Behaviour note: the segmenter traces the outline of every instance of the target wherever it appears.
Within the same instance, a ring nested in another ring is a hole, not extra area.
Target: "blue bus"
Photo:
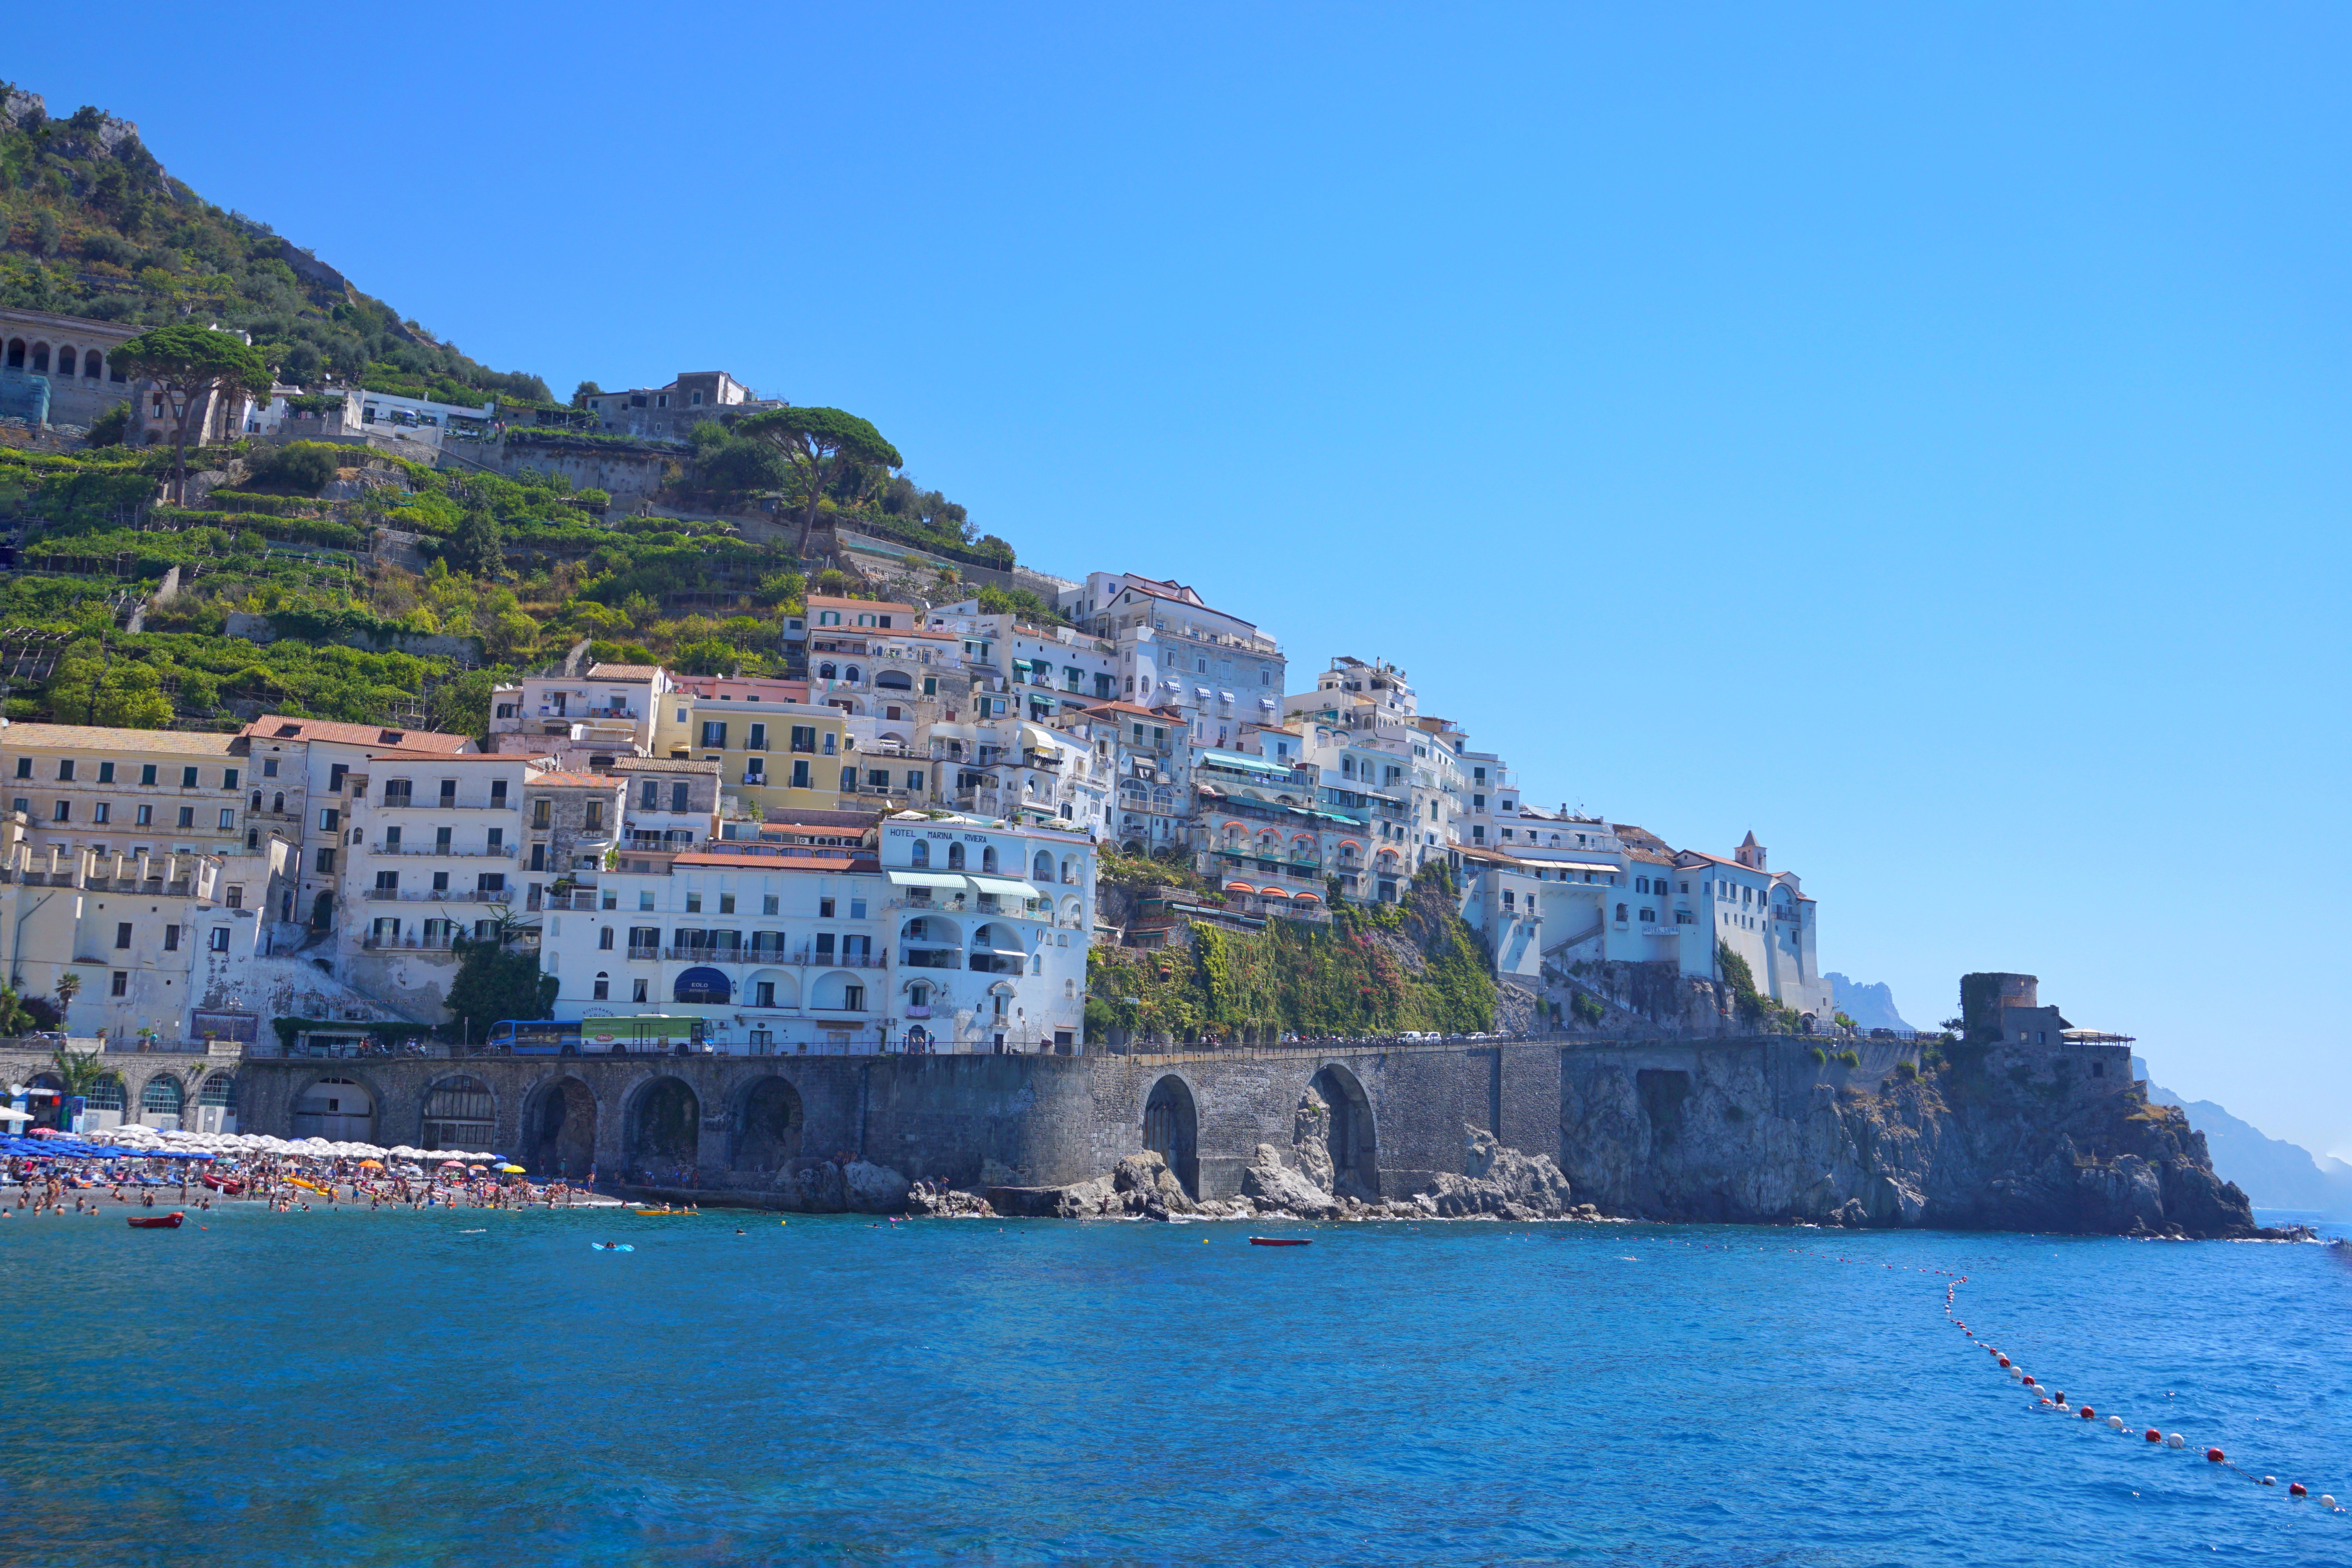
[[[708,1038],[708,1021],[698,1017],[651,1015],[567,1020],[502,1020],[491,1026],[487,1044],[490,1051],[517,1055],[572,1056],[586,1054],[680,1054],[701,1051]]]

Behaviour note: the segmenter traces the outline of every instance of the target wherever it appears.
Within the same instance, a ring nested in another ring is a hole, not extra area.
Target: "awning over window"
[[[1045,897],[1038,889],[1028,882],[999,877],[975,875],[967,878],[972,888],[981,893],[992,894],[1001,898],[1035,899]]]
[[[954,890],[961,890],[965,885],[965,879],[961,875],[946,873],[892,869],[887,873],[888,879],[894,885]]]

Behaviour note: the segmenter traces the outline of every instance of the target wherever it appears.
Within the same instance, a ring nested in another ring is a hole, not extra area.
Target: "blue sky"
[[[491,9],[417,33],[143,25],[94,45],[87,17],[56,6],[16,17],[0,69],[66,112],[86,100],[136,120],[166,165],[215,201],[260,216],[482,360],[612,387],[723,367],[768,394],[865,413],[937,484],[1044,571],[1130,570],[1181,579],[1283,638],[1299,687],[1333,653],[1401,661],[1424,699],[1514,763],[1532,800],[1572,803],[1719,853],[1751,828],[1821,900],[1823,966],[1889,984],[1914,1022],[1948,1016],[1965,969],[2031,970],[2075,1021],[2134,1033],[2160,1081],[2317,1149],[2352,1152],[2352,1073],[2337,939],[2284,897],[2330,855],[2346,794],[2347,13],[2315,6],[1627,7],[697,7],[580,5]]]

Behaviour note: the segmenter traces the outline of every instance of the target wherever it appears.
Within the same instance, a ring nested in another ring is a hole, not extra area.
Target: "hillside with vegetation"
[[[600,659],[663,663],[689,673],[784,674],[782,622],[814,587],[851,595],[908,586],[870,583],[802,549],[838,527],[909,544],[944,558],[919,585],[933,597],[964,595],[960,563],[1009,568],[1013,546],[973,529],[965,509],[905,475],[899,453],[867,422],[837,410],[793,408],[745,418],[728,409],[675,447],[656,506],[627,516],[602,490],[575,490],[552,462],[432,467],[365,446],[244,441],[190,450],[184,505],[167,449],[123,447],[123,422],[104,420],[71,449],[0,422],[0,535],[17,542],[16,569],[0,580],[5,710],[12,719],[228,729],[259,710],[481,732],[493,683],[550,661],[583,638]],[[536,374],[490,370],[247,216],[214,205],[163,169],[130,124],[93,106],[52,118],[31,94],[0,84],[0,303],[159,329],[194,322],[241,331],[282,386],[349,386],[496,407],[497,422],[532,439],[648,446],[573,428],[592,384],[560,405]],[[980,591],[991,608],[1050,617],[1034,595],[992,586]]]
[[[546,384],[534,374],[492,372],[381,300],[358,291],[341,274],[278,236],[264,222],[214,205],[167,173],[129,124],[89,105],[64,118],[50,118],[27,92],[0,86],[0,304],[151,326],[194,318],[245,331],[268,349],[282,380],[304,387],[331,381],[393,393],[476,405],[493,396],[519,405],[552,406]]]

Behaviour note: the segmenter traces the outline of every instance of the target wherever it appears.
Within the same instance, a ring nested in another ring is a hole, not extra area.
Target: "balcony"
[[[519,897],[520,890],[510,889],[405,889],[372,888],[364,890],[363,898],[370,902],[385,901],[453,903],[510,903]]]
[[[454,858],[513,858],[516,854],[516,847],[508,845],[463,847],[453,845],[412,845],[395,842],[379,842],[369,847],[371,853],[383,856]]]
[[[627,948],[627,957],[634,961],[659,960],[662,950],[657,946],[633,945]]]
[[[660,956],[667,961],[707,964],[881,969],[887,966],[883,958],[872,955],[849,957],[827,953],[815,953],[804,949],[791,952],[778,949],[693,947],[670,947],[660,950]],[[631,948],[631,956],[636,956],[641,950]],[[642,950],[650,957],[654,950]]]
[[[455,951],[452,940],[446,937],[432,938],[400,936],[384,936],[371,932],[363,937],[362,946],[366,950],[448,953]]]
[[[386,795],[378,802],[377,810],[404,809],[514,811],[517,807],[514,801],[509,799],[474,798],[464,799],[434,797],[419,799],[412,795]]]
[[[959,948],[905,947],[901,949],[900,963],[902,967],[918,969],[951,970],[961,968]]]

